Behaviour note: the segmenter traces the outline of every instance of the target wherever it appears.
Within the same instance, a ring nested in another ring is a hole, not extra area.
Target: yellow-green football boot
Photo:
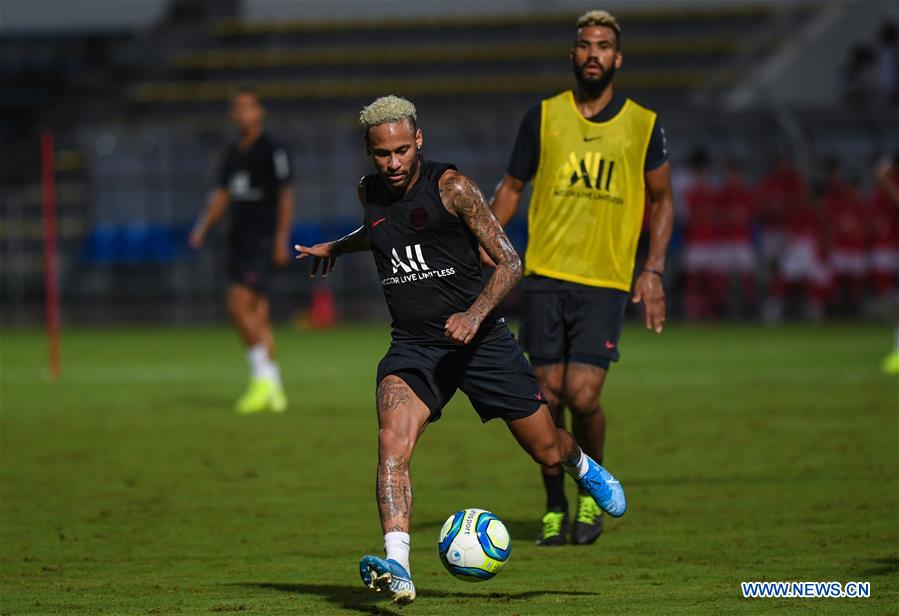
[[[270,379],[253,378],[247,390],[236,404],[236,412],[239,414],[252,414],[262,412],[269,410],[271,402],[277,388],[275,381]]]
[[[602,533],[603,529],[603,521],[602,512],[591,496],[584,494],[578,494],[578,502],[577,515],[572,530],[572,542],[577,545],[588,545],[594,543]]]
[[[287,398],[282,386],[276,385],[272,394],[269,405],[269,410],[275,413],[282,413],[286,411],[288,406]]]
[[[885,374],[899,374],[899,349],[896,349],[884,358],[882,365],[882,369]]]
[[[542,525],[541,533],[536,542],[537,546],[561,546],[566,544],[569,525],[567,512],[550,510],[546,512],[541,521]]]

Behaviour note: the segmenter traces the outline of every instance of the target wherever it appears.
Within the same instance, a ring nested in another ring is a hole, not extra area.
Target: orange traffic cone
[[[309,313],[309,326],[314,329],[323,329],[331,327],[335,325],[337,321],[336,311],[333,294],[329,287],[318,287],[313,291]]]

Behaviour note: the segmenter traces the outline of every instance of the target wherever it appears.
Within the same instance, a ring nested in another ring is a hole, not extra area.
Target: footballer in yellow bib
[[[602,460],[606,419],[599,399],[610,363],[619,360],[618,346],[628,297],[633,286],[633,302],[643,304],[646,327],[661,333],[665,317],[663,281],[666,254],[673,223],[673,208],[665,134],[654,112],[613,91],[613,78],[622,65],[621,29],[615,18],[605,11],[590,11],[579,18],[570,57],[576,82],[574,89],[549,97],[530,109],[521,123],[507,171],[494,196],[493,211],[500,222],[505,225],[517,211],[526,182],[533,182],[528,214],[528,246],[524,261],[524,304],[520,336],[557,425],[564,425],[565,408],[571,411],[573,432],[581,448],[596,459]],[[538,545],[560,545],[571,541],[577,544],[594,543],[603,530],[602,516],[586,495],[580,493],[575,510],[570,512],[564,489],[564,477],[558,469],[545,467],[543,473],[547,502]],[[647,209],[650,223],[649,252],[634,281],[637,246]]]
[[[592,286],[630,290],[637,243],[643,222],[645,195],[644,163],[656,117],[654,113],[629,100],[623,101],[618,112],[608,120],[599,122],[584,119],[576,106],[573,92],[567,91],[541,103],[540,154],[528,216],[529,240],[525,261],[525,274],[536,274]]]

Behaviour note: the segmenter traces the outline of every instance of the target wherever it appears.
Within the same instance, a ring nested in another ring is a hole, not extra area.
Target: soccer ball
[[[452,575],[462,580],[473,582],[480,582],[494,577],[502,568],[508,560],[511,549],[511,539],[505,526],[497,516],[490,512],[481,509],[469,508],[455,513],[446,520],[440,532],[438,540],[438,552],[441,562]]]

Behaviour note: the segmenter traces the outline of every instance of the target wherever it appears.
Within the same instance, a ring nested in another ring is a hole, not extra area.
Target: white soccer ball
[[[505,526],[499,518],[491,512],[474,508],[469,508],[455,513],[447,519],[440,532],[438,540],[438,553],[441,561],[447,570],[456,577],[465,581],[478,582],[492,578],[499,572],[508,560],[511,549],[511,539]]]

